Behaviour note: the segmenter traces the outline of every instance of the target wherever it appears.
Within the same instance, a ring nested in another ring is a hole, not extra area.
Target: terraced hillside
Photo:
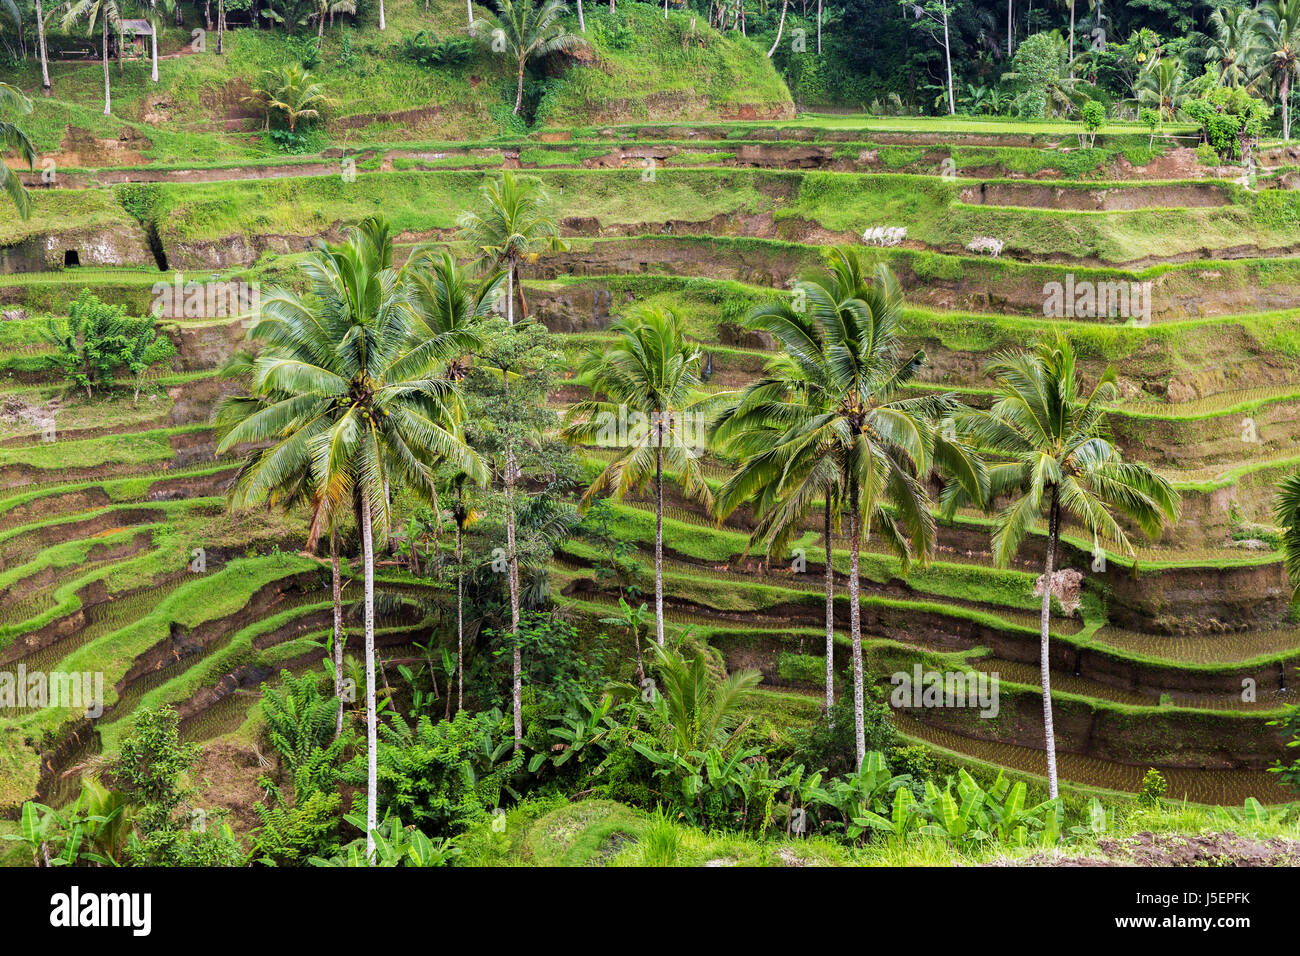
[[[340,175],[337,156],[292,159],[215,155],[216,164],[61,167],[56,184],[34,187],[32,219],[0,223],[0,413],[0,665],[105,672],[106,711],[90,722],[47,709],[5,718],[0,805],[67,788],[65,772],[118,737],[125,717],[144,702],[177,704],[194,740],[242,733],[261,679],[316,660],[329,620],[328,566],[299,554],[306,519],[263,512],[227,517],[220,499],[234,464],[216,458],[208,414],[229,386],[214,372],[242,342],[246,316],[196,310],[166,323],[178,354],[140,404],[60,400],[39,330],[85,287],[138,315],[179,278],[254,283],[297,282],[294,265],[303,250],[377,210],[390,217],[405,251],[428,239],[456,244],[456,219],[498,169],[525,169],[544,183],[567,247],[524,267],[526,301],[573,355],[609,340],[607,325],[632,302],[672,305],[707,352],[708,390],[733,389],[755,379],[774,352],[771,338],[744,325],[751,307],[781,294],[833,244],[852,245],[893,267],[907,290],[906,340],[929,358],[916,392],[955,391],[976,408],[990,402],[989,355],[1061,332],[1072,341],[1089,376],[1115,365],[1122,397],[1109,409],[1118,446],[1168,477],[1183,497],[1182,521],[1135,557],[1099,553],[1079,530],[1067,528],[1065,565],[1084,577],[1079,608],[1054,607],[1052,674],[1062,778],[1080,786],[1133,792],[1148,766],[1163,770],[1173,797],[1212,804],[1288,799],[1266,768],[1284,753],[1271,721],[1295,700],[1300,641],[1270,514],[1274,486],[1300,463],[1300,198],[1281,169],[1263,168],[1253,189],[1198,161],[1176,130],[1153,148],[1134,127],[1109,127],[1093,149],[1080,149],[1067,129],[934,128],[900,119],[602,126],[596,122],[487,142],[395,142],[354,149],[356,179]],[[999,764],[1030,776],[1044,773],[1035,588],[1044,542],[1035,536],[1009,570],[993,568],[987,516],[965,511],[940,528],[938,561],[905,577],[880,548],[868,549],[861,573],[869,671],[879,679],[914,666],[1000,674],[1002,713],[991,721],[960,710],[909,708],[900,730],[958,759]],[[806,573],[797,574],[747,556],[747,511],[718,528],[694,503],[670,499],[665,524],[667,610],[673,627],[695,626],[731,667],[760,669],[759,713],[787,726],[817,715],[823,560],[820,527],[805,530]],[[618,605],[591,546],[572,540],[557,555],[552,586],[576,614],[598,620]],[[392,659],[436,626],[416,584],[394,567],[384,578],[395,599],[380,642]],[[1054,283],[1073,290],[1085,282],[1132,290],[1131,315],[1044,314]],[[655,513],[648,498],[613,506],[619,536],[652,555]],[[846,582],[847,546],[834,539],[833,573]],[[708,458],[705,475],[720,486],[732,463]],[[902,228],[882,245],[863,244],[864,231]],[[551,397],[560,408],[584,394],[570,385]],[[970,251],[980,238],[996,240],[999,255]],[[846,589],[841,587],[836,619],[848,624]],[[586,448],[589,466],[607,453]]]

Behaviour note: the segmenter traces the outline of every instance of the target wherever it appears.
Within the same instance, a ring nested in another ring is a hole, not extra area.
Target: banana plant
[[[550,746],[549,751],[539,751],[531,757],[528,766],[529,772],[536,772],[548,759],[557,769],[576,757],[577,762],[584,762],[588,754],[595,752],[619,725],[611,715],[615,707],[612,694],[606,693],[596,705],[584,697],[579,701],[582,711],[570,708],[561,719],[561,723],[548,729],[549,736],[559,741]]]
[[[957,796],[953,795],[950,784],[941,790],[932,782],[926,781],[926,799],[924,807],[930,821],[919,828],[919,832],[925,835],[946,836],[952,843],[979,842],[989,839],[987,828],[987,814],[983,810],[986,793],[980,787],[965,785],[967,781],[959,781]]]
[[[908,840],[912,833],[918,830],[924,818],[921,806],[916,801],[910,789],[906,787],[899,787],[894,793],[893,803],[888,818],[870,810],[866,810],[853,819],[853,823],[860,831],[871,830],[885,835],[888,842],[895,846],[901,846]]]
[[[374,855],[368,860],[365,854],[365,841],[358,839],[349,844],[342,852],[331,859],[314,858],[310,861],[313,865],[333,867],[438,867],[446,865],[462,852],[451,839],[433,840],[414,826],[404,827],[398,818],[390,816],[373,831]],[[364,816],[357,814],[345,814],[344,820],[363,830],[366,822]]]

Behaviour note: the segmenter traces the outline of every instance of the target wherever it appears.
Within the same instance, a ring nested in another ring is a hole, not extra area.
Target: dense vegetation
[[[1300,583],[1300,314],[1300,210],[1290,138],[1300,3],[1035,5],[987,0],[607,3],[241,0],[145,5],[0,3],[0,201],[0,720],[0,860],[34,866],[364,866],[964,863],[1112,854],[1131,833],[1234,833],[1297,848],[1300,722],[1290,689],[1300,660],[1293,584]],[[39,699],[4,681],[18,666],[51,682]],[[100,687],[89,699],[54,699],[59,674]]]

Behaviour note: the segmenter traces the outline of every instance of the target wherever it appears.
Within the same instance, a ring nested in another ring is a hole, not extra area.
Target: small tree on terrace
[[[525,71],[529,61],[557,52],[567,52],[586,46],[585,41],[580,36],[569,33],[559,21],[567,10],[567,5],[559,0],[492,0],[497,19],[485,23],[484,28],[491,31],[489,36],[494,52],[508,53],[515,60],[517,76],[517,94],[513,112],[517,116],[522,109]]]

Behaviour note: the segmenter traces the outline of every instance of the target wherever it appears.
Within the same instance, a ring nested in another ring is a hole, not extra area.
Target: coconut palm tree
[[[767,364],[764,376],[734,397],[722,399],[725,404],[713,427],[712,439],[721,451],[743,463],[720,490],[715,503],[715,515],[722,521],[747,500],[752,500],[757,523],[750,539],[750,546],[760,545],[768,559],[785,555],[790,540],[803,528],[807,512],[812,510],[818,482],[822,498],[826,608],[825,672],[826,711],[829,719],[834,703],[834,606],[833,531],[838,527],[839,485],[844,463],[837,458],[838,447],[833,441],[820,448],[803,446],[796,463],[781,442],[794,422],[830,412],[829,396],[823,382],[811,377],[819,370],[817,366],[803,367],[791,355],[781,354]],[[788,314],[791,323],[807,322],[806,314],[791,309]],[[818,331],[808,322],[807,333],[814,338]]]
[[[1102,541],[1131,556],[1135,548],[1115,515],[1134,521],[1148,536],[1157,537],[1165,525],[1178,519],[1180,498],[1168,482],[1143,464],[1126,462],[1106,437],[1105,406],[1117,396],[1115,370],[1108,367],[1089,394],[1084,395],[1070,342],[1062,336],[1041,345],[1031,353],[1001,353],[988,367],[996,379],[997,400],[987,412],[964,412],[956,418],[975,444],[1000,459],[988,465],[988,505],[1001,497],[1008,503],[996,516],[992,538],[993,559],[998,568],[1007,566],[1026,536],[1045,518],[1047,525],[1047,548],[1041,585],[1040,668],[1044,707],[1044,725],[1050,797],[1058,794],[1049,666],[1049,628],[1053,577],[1063,521],[1070,518],[1084,527],[1100,545]],[[949,507],[970,499],[959,489],[944,498]]]
[[[1291,580],[1300,588],[1300,473],[1287,476],[1278,487],[1274,502],[1274,513],[1277,524],[1283,528],[1282,546],[1285,567]]]
[[[1147,106],[1158,111],[1162,121],[1173,121],[1188,96],[1184,89],[1185,76],[1181,62],[1177,57],[1167,56],[1149,62],[1148,67],[1142,72],[1135,85],[1136,101],[1139,106]]]
[[[476,520],[477,515],[466,495],[466,490],[472,479],[466,472],[460,471],[451,478],[450,487],[455,496],[449,512],[455,528],[455,556],[457,571],[457,711],[463,710],[463,654],[464,632],[464,556],[463,547],[465,530]]]
[[[244,97],[244,102],[256,103],[265,110],[268,126],[271,113],[281,114],[288,126],[290,133],[295,132],[297,123],[305,119],[309,120],[319,117],[321,110],[334,105],[334,101],[327,93],[325,85],[314,78],[310,71],[295,63],[263,72],[260,86],[254,88],[250,96]]]
[[[567,412],[563,435],[574,443],[614,442],[622,451],[601,471],[582,498],[584,507],[603,492],[612,491],[617,498],[644,486],[653,475],[656,501],[655,582],[656,642],[664,645],[662,557],[663,493],[665,466],[689,496],[712,508],[712,496],[699,465],[699,454],[705,433],[693,394],[700,384],[701,350],[686,339],[684,319],[667,309],[644,307],[609,327],[617,342],[603,352],[591,352],[579,366],[579,380],[599,397],[575,403]]]
[[[0,119],[0,152],[15,151],[33,169],[37,158],[34,145],[26,134],[14,123]],[[0,189],[7,193],[22,219],[27,219],[30,214],[30,198],[20,178],[7,164],[0,160]],[[0,82],[0,112],[10,109],[22,114],[30,114],[33,108],[30,100],[18,88]]]
[[[1300,74],[1300,0],[1270,0],[1260,8],[1263,14],[1261,36],[1265,60],[1263,68],[1273,82],[1282,111],[1283,139],[1289,141],[1290,125],[1289,97],[1293,78]]]
[[[505,171],[500,179],[489,180],[482,187],[484,212],[467,211],[460,219],[460,237],[472,247],[481,269],[490,272],[505,269],[507,286],[505,298],[506,315],[510,325],[514,323],[514,300],[517,289],[521,315],[527,318],[527,304],[523,291],[520,267],[523,262],[534,262],[543,250],[561,251],[567,248],[555,224],[547,215],[549,199],[540,182],[532,177],[516,177],[512,171]]]
[[[446,340],[431,340],[412,347],[413,312],[408,283],[391,265],[392,243],[390,228],[381,220],[369,219],[350,229],[344,244],[319,250],[303,262],[311,296],[274,288],[263,300],[260,317],[247,334],[263,346],[252,363],[251,394],[268,398],[267,407],[239,421],[220,439],[219,453],[243,443],[266,445],[253,467],[242,470],[230,497],[236,505],[260,501],[306,469],[310,471],[313,496],[330,515],[355,504],[361,533],[363,558],[368,768],[367,850],[372,854],[377,805],[376,708],[374,677],[374,533],[384,537],[390,524],[389,487],[401,482],[415,497],[438,508],[434,470],[441,462],[464,471],[480,483],[487,479],[483,463],[461,438],[462,407],[456,385],[439,375],[449,359]]]
[[[951,469],[976,497],[980,492],[980,467],[954,443],[939,435],[936,422],[953,408],[950,396],[900,398],[900,387],[913,378],[926,359],[923,351],[904,356],[900,343],[902,295],[895,277],[885,265],[878,266],[872,279],[864,276],[856,254],[835,250],[829,255],[830,273],[798,284],[805,316],[785,303],[755,311],[748,324],[773,335],[809,379],[825,391],[823,412],[791,412],[789,427],[773,451],[771,463],[751,471],[757,487],[765,474],[781,474],[781,497],[791,495],[782,524],[791,527],[832,480],[838,483],[849,536],[849,605],[854,677],[855,746],[859,765],[865,755],[864,699],[859,590],[860,553],[864,535],[874,531],[899,558],[905,572],[914,559],[925,565],[933,552],[935,530],[924,483],[933,462]]]
[[[1261,30],[1263,22],[1259,9],[1220,7],[1211,12],[1204,32],[1198,34],[1195,40],[1207,64],[1214,65],[1218,74],[1218,85],[1236,87],[1249,85],[1257,74],[1262,48]]]
[[[493,31],[494,42],[504,43],[504,51],[514,58],[517,69],[517,94],[513,112],[517,116],[522,109],[525,70],[529,61],[557,52],[567,52],[585,46],[585,40],[567,31],[559,20],[567,11],[567,5],[561,0],[493,0],[496,14],[496,20],[485,24],[485,28]]]
[[[499,272],[493,273],[477,285],[473,284],[466,270],[459,265],[449,251],[430,245],[416,247],[409,258],[405,272],[411,288],[412,304],[418,319],[416,334],[423,337],[448,337],[448,345],[461,348],[460,355],[448,366],[448,377],[458,381],[465,373],[464,355],[480,344],[473,327],[490,315],[506,281],[505,275]]]
[[[68,7],[61,21],[62,29],[68,30],[79,20],[86,20],[88,33],[93,34],[97,20],[101,28],[101,55],[103,67],[105,96],[104,105],[104,115],[111,115],[111,93],[108,61],[109,35],[110,27],[116,34],[121,32],[122,17],[118,0],[77,0]]]

